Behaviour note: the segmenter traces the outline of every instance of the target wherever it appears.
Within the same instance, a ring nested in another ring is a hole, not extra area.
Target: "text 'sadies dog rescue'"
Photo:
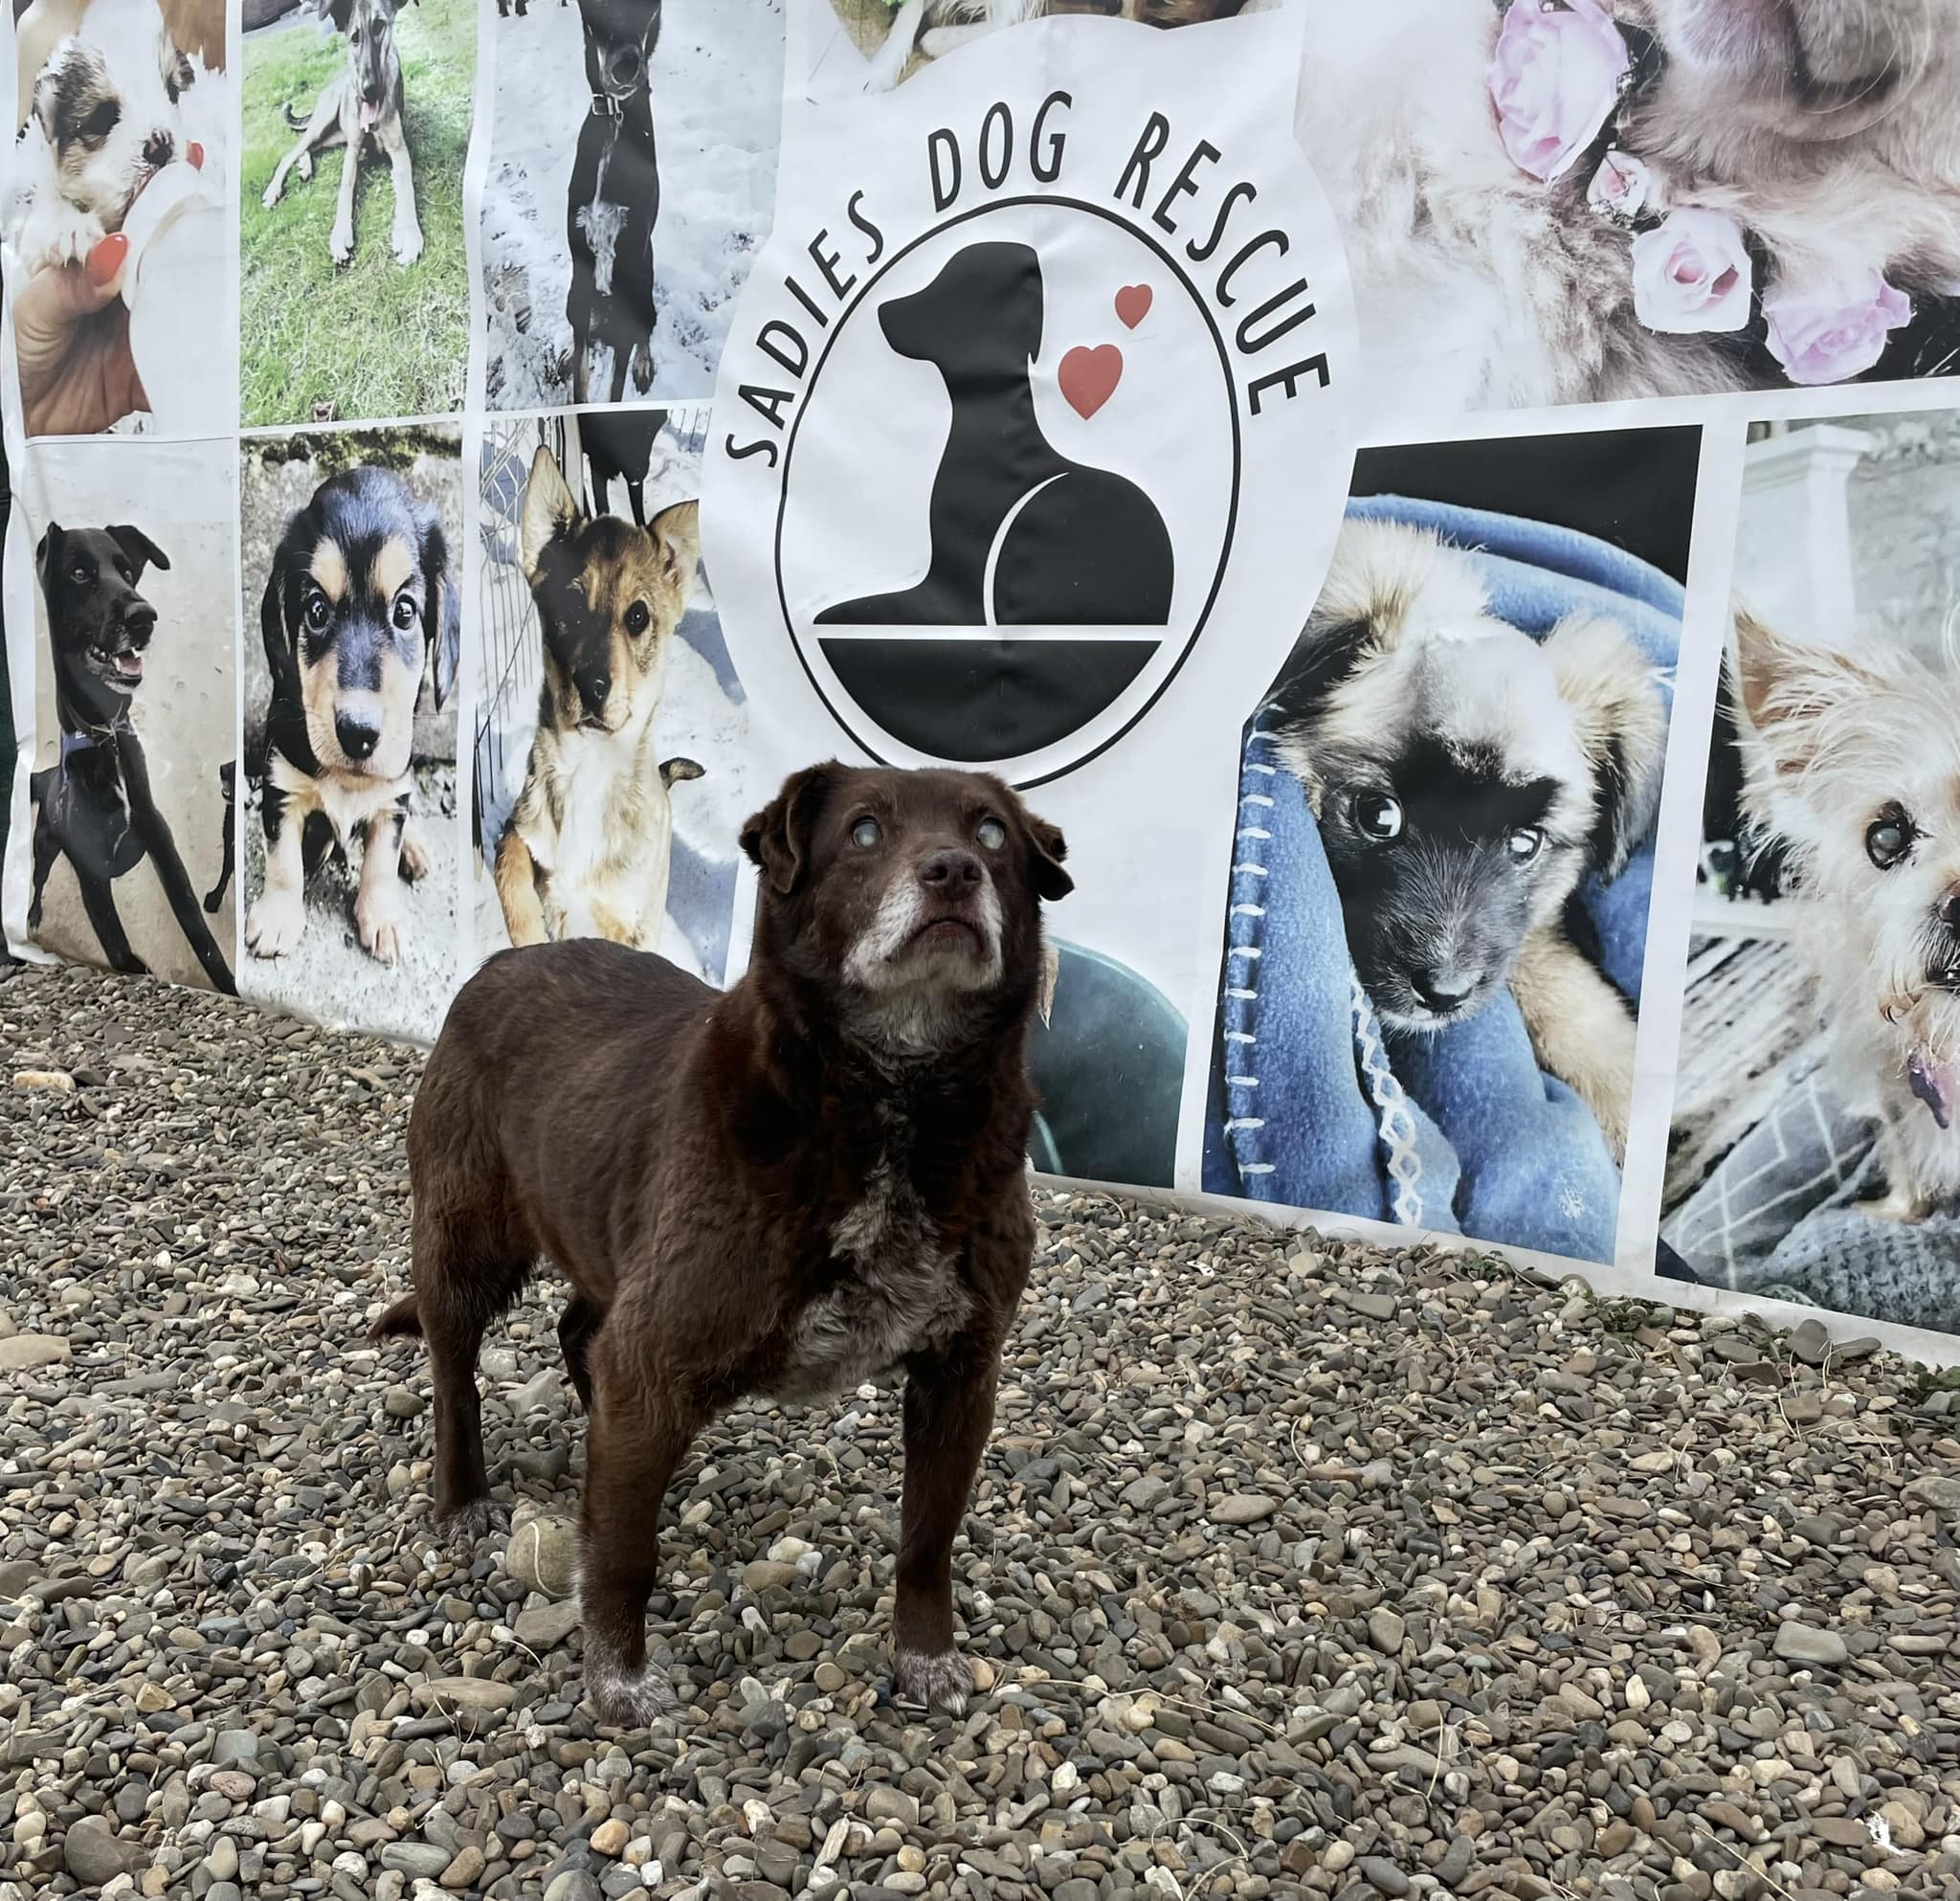
[[[7,319],[0,375],[15,505],[5,549],[9,708],[21,757],[8,803],[0,906],[11,949],[235,992],[256,1006],[431,1042],[463,979],[505,945],[601,939],[725,989],[750,966],[759,890],[740,827],[788,776],[819,761],[991,772],[1065,832],[1075,888],[1041,950],[1028,1152],[1045,1172],[1485,1242],[1687,1301],[1711,1288],[1960,1337],[1960,682],[1948,636],[1959,497],[1960,17],[1918,0],[1423,0],[1373,12],[1275,0],[28,0],[11,22],[17,122],[0,198]]]

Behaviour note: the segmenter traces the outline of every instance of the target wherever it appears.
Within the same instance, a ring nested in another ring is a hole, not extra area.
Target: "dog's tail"
[[[310,113],[304,115],[297,114],[291,102],[287,101],[282,104],[283,115],[290,128],[296,131],[304,131],[310,122]]]
[[[677,757],[661,763],[659,770],[663,787],[671,788],[675,783],[697,780],[704,776],[704,769],[698,762],[682,757]]]
[[[391,1304],[370,1327],[368,1337],[371,1343],[378,1344],[389,1338],[403,1336],[421,1337],[423,1331],[414,1294],[411,1293]]]

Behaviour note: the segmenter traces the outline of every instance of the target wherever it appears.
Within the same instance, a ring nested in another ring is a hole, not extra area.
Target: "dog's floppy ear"
[[[302,545],[306,525],[312,521],[315,513],[310,507],[294,518],[274,553],[260,603],[261,638],[275,699],[284,697],[296,703],[301,690],[296,644],[296,631],[289,623],[286,611],[287,578],[299,548]]]
[[[1728,664],[1738,717],[1747,737],[1753,740],[1761,757],[1778,777],[1801,775],[1815,758],[1823,723],[1848,699],[1882,688],[1883,681],[1850,652],[1789,639],[1755,617],[1741,602],[1732,603],[1732,635]]]
[[[1307,714],[1368,661],[1392,651],[1415,624],[1445,626],[1478,620],[1487,613],[1487,598],[1474,565],[1456,550],[1445,548],[1433,532],[1391,522],[1353,520],[1343,526],[1322,591],[1275,688],[1274,703],[1281,714]]]
[[[351,0],[315,0],[316,12],[321,19],[330,22],[337,33],[345,34],[351,14]]]
[[[807,865],[812,832],[842,768],[834,760],[800,771],[788,779],[774,800],[744,825],[739,840],[742,850],[765,873],[772,889],[784,896],[794,890]]]
[[[51,593],[65,540],[65,530],[57,524],[51,521],[36,546],[35,558],[43,588],[44,593]]]
[[[683,605],[691,593],[700,552],[699,502],[691,500],[671,505],[657,515],[644,531],[679,592]]]
[[[581,519],[578,503],[566,483],[549,447],[542,444],[535,454],[525,487],[521,525],[521,550],[526,579],[536,584],[544,552],[553,542],[569,534]]]
[[[171,565],[167,555],[139,528],[128,525],[113,525],[104,530],[118,545],[138,569],[139,574],[145,564],[165,571],[169,570]]]
[[[1575,734],[1592,774],[1595,816],[1587,850],[1591,862],[1609,880],[1617,875],[1652,829],[1659,802],[1667,735],[1666,709],[1649,661],[1634,640],[1614,621],[1577,613],[1562,618],[1546,637],[1543,649],[1552,664],[1560,697],[1572,711]]]
[[[1023,808],[1023,816],[1030,842],[1034,885],[1039,897],[1047,902],[1056,902],[1068,895],[1074,888],[1073,879],[1061,865],[1068,850],[1060,829]]]
[[[454,691],[459,666],[460,628],[460,596],[438,510],[431,506],[418,516],[419,561],[428,589],[424,611],[435,708],[442,708]]]

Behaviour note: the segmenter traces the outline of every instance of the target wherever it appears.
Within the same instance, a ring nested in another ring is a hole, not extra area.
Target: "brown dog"
[[[995,778],[959,772],[850,769],[832,763],[797,773],[741,837],[764,875],[749,970],[724,995],[654,956],[590,939],[525,948],[495,955],[457,996],[426,1069],[411,1123],[414,1291],[377,1321],[374,1337],[420,1331],[431,1353],[435,1399],[434,1518],[469,1539],[490,1523],[475,1364],[486,1323],[515,1300],[535,1260],[548,1256],[573,1284],[559,1336],[590,1421],[579,1568],[588,1694],[602,1720],[635,1728],[674,1706],[666,1676],[646,1662],[645,1609],[658,1572],[654,1520],[675,1469],[697,1432],[746,1394],[812,1398],[903,1366],[905,1465],[895,1623],[895,1689],[902,1698],[958,1714],[972,1682],[955,1648],[949,1554],[989,1431],[1001,1349],[1030,1267],[1035,1227],[1024,1170],[1034,1103],[1024,1051],[1044,969],[1039,905],[1070,891],[1062,839]]]

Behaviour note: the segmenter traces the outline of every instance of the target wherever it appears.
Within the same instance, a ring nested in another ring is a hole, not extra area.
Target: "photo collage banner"
[[[0,390],[15,503],[5,551],[6,670],[19,747],[0,894],[9,949],[213,988],[303,1018],[427,1043],[470,972],[504,947],[594,934],[660,953],[717,986],[742,973],[757,888],[736,837],[787,773],[824,757],[993,772],[1065,832],[1076,890],[1048,914],[1057,982],[1034,1045],[1037,1170],[1391,1240],[1460,1236],[1615,1290],[1875,1332],[1929,1359],[1960,1352],[1960,14],[1909,0],[1740,8],[1710,0],[1414,0],[1377,11],[1268,0],[13,0],[16,133],[0,185]]]

